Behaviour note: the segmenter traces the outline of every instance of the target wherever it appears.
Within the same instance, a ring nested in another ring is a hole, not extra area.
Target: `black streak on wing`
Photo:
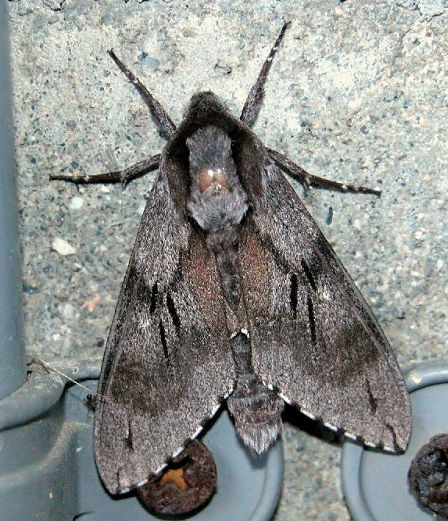
[[[293,313],[294,318],[296,318],[298,301],[298,297],[297,293],[298,287],[298,278],[296,274],[291,272],[290,277],[291,284],[290,291],[290,306]]]
[[[311,296],[307,296],[307,303],[309,322],[311,338],[312,343],[315,344],[316,342],[316,334],[315,319],[313,307],[313,302]]]
[[[181,322],[179,316],[177,312],[172,298],[170,293],[168,291],[166,297],[168,310],[172,319],[178,335],[180,334],[180,330]]]
[[[313,290],[316,291],[316,284],[312,274],[309,267],[304,259],[301,260],[301,265],[309,283]]]
[[[132,428],[131,424],[131,420],[132,419],[128,418],[128,431],[126,439],[126,444],[129,449],[132,450],[134,449],[133,442]]]
[[[158,289],[158,287],[157,282],[155,282],[152,289],[150,303],[150,314],[153,314],[155,311],[157,303]]]
[[[370,383],[368,379],[366,379],[366,383],[369,400],[370,408],[371,406],[372,413],[375,413],[377,409],[378,405],[378,403],[371,390],[371,388]]]
[[[162,321],[160,321],[159,324],[159,330],[164,356],[168,363],[170,363],[170,359],[168,349],[166,338],[165,328],[164,327]]]

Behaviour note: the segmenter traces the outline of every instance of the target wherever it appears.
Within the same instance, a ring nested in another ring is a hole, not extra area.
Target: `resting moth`
[[[104,356],[95,415],[95,450],[97,466],[105,486],[113,494],[125,493],[144,484],[197,437],[225,399],[240,438],[253,452],[264,453],[281,432],[281,415],[285,401],[325,425],[367,445],[393,451],[405,450],[410,434],[410,407],[407,391],[395,357],[372,312],[282,171],[300,179],[306,186],[315,185],[347,191],[378,194],[377,190],[340,184],[310,175],[283,155],[264,146],[251,129],[263,100],[263,88],[274,56],[289,24],[285,24],[250,93],[238,120],[211,91],[193,95],[182,122],[177,128],[162,106],[111,50],[109,54],[143,97],[167,142],[163,152],[119,172],[86,177],[52,176],[79,183],[106,182],[128,182],[158,167],[158,173],[143,215],[117,305]]]

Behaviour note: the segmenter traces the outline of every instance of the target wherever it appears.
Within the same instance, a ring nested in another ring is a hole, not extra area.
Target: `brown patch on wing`
[[[192,242],[188,253],[182,260],[181,274],[182,272],[185,282],[190,285],[197,296],[196,302],[201,309],[203,315],[207,321],[211,331],[222,329],[222,324],[226,322],[225,311],[225,302],[221,292],[220,282],[214,255],[207,247],[204,240],[199,234],[193,233],[191,237]]]
[[[266,316],[266,302],[273,300],[270,296],[274,290],[273,283],[272,269],[274,264],[272,254],[268,248],[266,248],[252,223],[249,217],[241,228],[239,250],[239,260],[242,267],[241,271],[245,300],[251,302],[251,315],[256,316]]]

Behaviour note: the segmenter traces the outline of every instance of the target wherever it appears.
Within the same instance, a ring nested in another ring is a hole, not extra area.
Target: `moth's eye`
[[[223,188],[228,191],[232,191],[232,187],[229,182],[227,174],[225,170],[220,168],[215,169],[207,168],[203,168],[198,173],[198,185],[201,192],[202,193],[206,191],[211,187]]]

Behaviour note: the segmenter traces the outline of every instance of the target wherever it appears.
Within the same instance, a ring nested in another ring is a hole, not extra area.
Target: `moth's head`
[[[194,114],[194,118],[199,125],[203,126],[217,119],[221,119],[224,114],[230,115],[225,105],[216,94],[210,91],[202,91],[194,94],[191,98],[185,115],[187,119]]]
[[[227,133],[222,129],[213,125],[209,125],[200,128],[186,139],[186,144],[189,151],[189,170],[192,183],[196,184],[201,193],[219,194],[219,193],[232,191],[232,180],[236,173],[236,168],[234,160],[232,156],[231,140]]]

